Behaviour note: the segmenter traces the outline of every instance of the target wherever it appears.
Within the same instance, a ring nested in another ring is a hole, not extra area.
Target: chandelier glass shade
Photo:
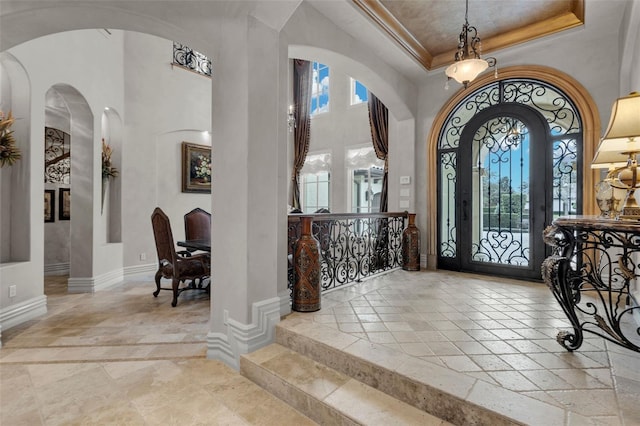
[[[497,76],[496,59],[492,57],[484,59],[481,56],[481,40],[477,33],[477,29],[469,24],[468,19],[468,0],[466,0],[465,19],[459,38],[458,48],[455,54],[455,62],[446,68],[445,73],[449,79],[453,79],[465,87],[477,77],[481,73],[490,67],[494,67],[496,78]]]

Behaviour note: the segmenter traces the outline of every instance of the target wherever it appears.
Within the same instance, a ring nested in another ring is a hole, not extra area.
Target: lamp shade
[[[489,65],[486,60],[474,58],[475,59],[467,59],[453,63],[445,70],[445,74],[459,83],[464,84],[474,80],[480,73],[487,69]]]
[[[634,92],[627,96],[617,99],[613,105],[609,124],[605,133],[598,147],[592,163],[592,168],[609,167],[613,163],[625,163],[636,156],[640,151],[640,140],[636,141],[636,138],[640,139],[640,94]]]

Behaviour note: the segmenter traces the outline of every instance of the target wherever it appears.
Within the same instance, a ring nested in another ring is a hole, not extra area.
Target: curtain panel
[[[291,206],[295,209],[301,209],[300,196],[300,186],[299,177],[307,155],[309,147],[310,135],[310,113],[312,85],[312,62],[299,59],[293,59],[293,96],[295,116],[294,141],[294,155],[292,175],[292,195]]]
[[[380,212],[388,212],[388,109],[377,97],[368,91],[368,103],[369,119],[373,144],[374,149],[378,158],[384,161],[384,170],[380,203]]]

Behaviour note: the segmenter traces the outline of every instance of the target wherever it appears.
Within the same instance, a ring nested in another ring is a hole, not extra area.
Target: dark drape
[[[382,188],[380,200],[380,212],[388,212],[388,109],[377,97],[368,91],[368,101],[369,119],[373,144],[377,158],[384,160],[384,170]]]
[[[305,60],[293,59],[293,96],[295,116],[294,143],[294,155],[292,175],[292,195],[291,206],[295,209],[301,209],[300,198],[299,175],[305,161],[309,147],[310,133],[310,100],[312,89],[312,63]]]

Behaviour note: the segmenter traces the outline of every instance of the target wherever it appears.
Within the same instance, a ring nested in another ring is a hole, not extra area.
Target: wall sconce
[[[295,109],[294,105],[289,105],[288,110],[288,115],[287,122],[289,130],[289,132],[293,132],[293,131],[296,127],[295,113]]]
[[[613,105],[609,125],[598,147],[592,163],[592,168],[609,168],[606,180],[612,187],[626,190],[628,195],[622,213],[622,218],[629,218],[640,219],[640,209],[634,196],[634,192],[640,187],[640,180],[638,174],[638,163],[637,158],[640,153],[640,93],[634,92],[627,96],[617,99]]]

